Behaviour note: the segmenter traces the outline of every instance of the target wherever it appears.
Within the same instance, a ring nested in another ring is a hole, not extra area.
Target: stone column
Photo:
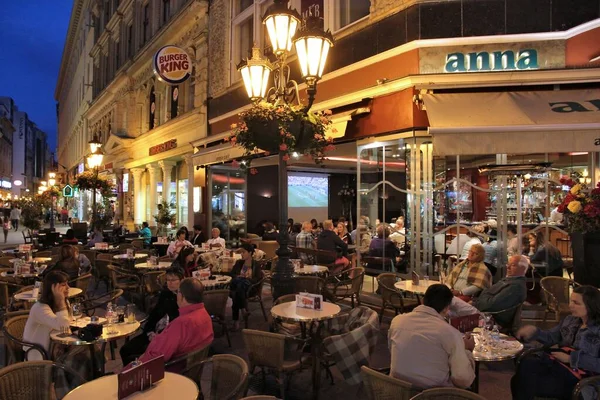
[[[142,168],[134,168],[130,170],[132,177],[133,175],[134,185],[134,223],[136,224],[140,224],[143,222],[145,213],[145,204],[144,197],[142,191],[143,190],[142,183],[142,174],[145,170]]]
[[[125,222],[124,207],[124,201],[125,201],[123,189],[123,168],[119,168],[115,169],[115,173],[117,181],[117,202],[118,206],[115,210],[115,215],[116,219],[123,223]]]
[[[187,167],[188,181],[188,190],[187,197],[188,209],[187,222],[186,226],[191,230],[194,224],[193,196],[194,192],[193,190],[195,185],[194,180],[194,167],[193,163],[192,154],[187,154],[184,158]]]
[[[172,170],[176,163],[177,162],[171,161],[162,160],[157,163],[161,167],[163,174],[163,200],[169,203],[170,201],[170,192],[171,180]]]
[[[146,219],[150,226],[156,226],[156,223],[154,219],[154,214],[157,210],[157,200],[158,196],[157,189],[157,183],[159,182],[161,171],[157,164],[148,164],[146,167],[148,171],[149,177],[149,186],[150,186],[148,203],[150,208],[150,215],[146,217]]]

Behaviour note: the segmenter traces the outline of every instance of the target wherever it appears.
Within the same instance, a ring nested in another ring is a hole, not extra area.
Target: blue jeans
[[[571,395],[575,385],[580,381],[566,367],[555,360],[550,359],[547,353],[537,353],[527,357],[522,360],[516,373],[511,380],[511,391],[514,400],[531,400],[535,397],[544,397],[564,399],[571,399]]]

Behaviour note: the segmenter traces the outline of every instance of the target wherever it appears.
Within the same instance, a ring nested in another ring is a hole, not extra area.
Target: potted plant
[[[326,138],[326,132],[332,121],[328,118],[332,111],[314,112],[306,112],[302,106],[283,104],[272,104],[268,102],[262,101],[253,104],[251,108],[239,114],[240,124],[232,124],[233,133],[228,139],[232,145],[237,145],[244,148],[244,162],[240,165],[236,162],[234,166],[249,168],[252,156],[263,150],[267,156],[272,153],[282,153],[284,160],[288,161],[294,152],[313,159],[317,163],[321,163],[327,152],[335,149],[331,138]],[[251,169],[250,173],[256,173],[256,169]]]
[[[592,190],[578,178],[572,179],[564,177],[559,181],[570,188],[569,192],[558,207],[557,211],[563,213],[567,231],[570,235],[573,254],[573,268],[575,281],[581,284],[589,284],[600,288],[600,182]]]
[[[27,228],[33,233],[34,233],[40,229],[42,225],[41,222],[41,218],[43,211],[42,203],[39,200],[37,194],[33,199],[29,200],[25,200],[21,201],[21,224]]]
[[[174,225],[176,220],[175,205],[166,201],[162,201],[158,208],[158,214],[154,216],[155,221],[157,222],[158,228],[157,236],[165,236],[169,225]]]
[[[348,222],[349,230],[353,230],[352,210],[354,203],[356,199],[356,193],[354,188],[348,184],[344,184],[338,192],[338,196],[342,203],[342,215],[348,218]]]

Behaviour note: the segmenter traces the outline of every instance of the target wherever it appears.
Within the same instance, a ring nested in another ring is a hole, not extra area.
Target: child
[[[4,243],[7,243],[7,239],[8,233],[11,228],[11,223],[8,217],[9,216],[4,216],[2,225],[4,236]]]

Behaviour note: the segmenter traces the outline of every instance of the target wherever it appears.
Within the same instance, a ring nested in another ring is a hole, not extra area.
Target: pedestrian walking
[[[2,222],[3,222],[2,225],[4,236],[4,243],[7,243],[7,239],[8,233],[11,228],[11,223],[8,216],[5,215]]]
[[[10,214],[10,218],[12,225],[16,232],[18,229],[18,225],[21,214],[21,210],[14,206],[13,206],[11,211]]]

